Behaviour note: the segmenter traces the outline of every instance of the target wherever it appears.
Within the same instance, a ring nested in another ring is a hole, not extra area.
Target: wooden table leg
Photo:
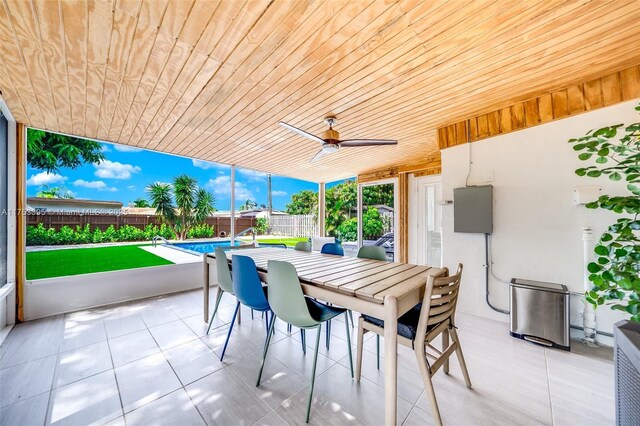
[[[393,296],[386,296],[384,300],[384,339],[385,369],[384,373],[385,377],[385,383],[384,387],[385,395],[385,426],[394,426],[397,422],[397,331],[398,309],[397,299]]]

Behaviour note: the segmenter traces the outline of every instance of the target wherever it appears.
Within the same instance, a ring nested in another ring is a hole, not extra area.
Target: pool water
[[[232,246],[230,240],[220,240],[222,241],[204,242],[195,242],[191,243],[187,242],[181,243],[173,243],[168,247],[172,247],[192,252],[201,253],[210,253],[214,252],[217,247],[221,247],[225,249],[230,249]],[[240,241],[236,241],[234,245],[236,246],[240,245]]]

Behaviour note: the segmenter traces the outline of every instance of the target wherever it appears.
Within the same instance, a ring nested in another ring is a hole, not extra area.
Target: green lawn
[[[66,276],[109,271],[173,264],[173,262],[164,259],[146,251],[135,245],[55,250],[31,252],[26,252],[26,274],[28,280]]]

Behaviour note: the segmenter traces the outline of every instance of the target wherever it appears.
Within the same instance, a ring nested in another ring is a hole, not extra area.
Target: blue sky
[[[85,199],[119,201],[126,205],[137,198],[146,197],[145,187],[154,182],[170,182],[174,176],[185,173],[198,179],[200,185],[213,192],[216,198],[216,208],[220,210],[228,210],[230,205],[230,167],[225,165],[184,158],[156,152],[131,148],[126,146],[103,143],[106,160],[99,165],[84,165],[76,169],[62,169],[58,174],[48,174],[40,170],[31,168],[27,170],[28,196],[35,196],[43,185],[67,187],[77,199]],[[236,170],[236,196],[237,204],[249,199],[261,204],[267,204],[267,187],[266,174],[245,169]],[[284,209],[292,194],[304,189],[317,190],[317,184],[300,180],[272,175],[273,204],[275,209]]]

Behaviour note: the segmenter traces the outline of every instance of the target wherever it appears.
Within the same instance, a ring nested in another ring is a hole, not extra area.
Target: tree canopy
[[[27,161],[30,166],[37,169],[44,170],[50,173],[58,172],[62,168],[69,168],[74,169],[84,164],[98,164],[105,159],[101,144],[95,141],[52,133],[33,129],[28,129],[27,136]]]

